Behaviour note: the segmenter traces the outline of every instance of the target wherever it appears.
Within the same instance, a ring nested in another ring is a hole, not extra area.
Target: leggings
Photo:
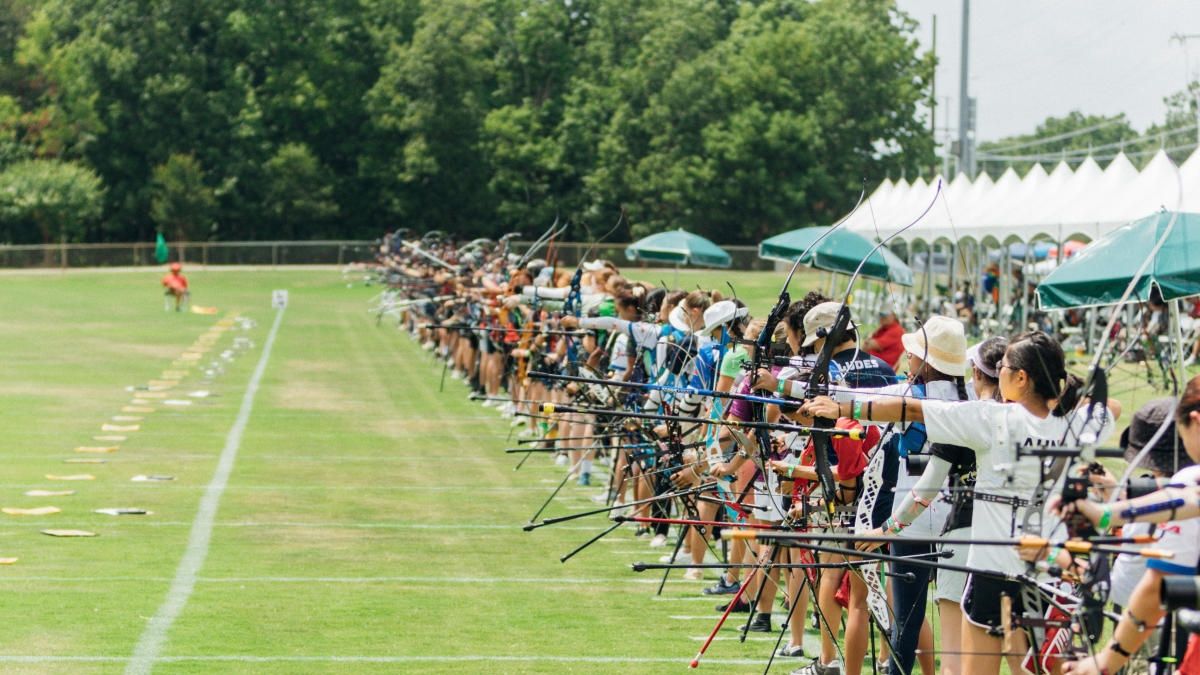
[[[930,577],[930,568],[895,562],[891,564],[891,571],[897,574],[910,573],[914,576],[912,582],[894,577],[891,581],[896,610],[893,632],[892,672],[907,675],[913,671],[920,632],[925,617]],[[890,543],[891,554],[897,556],[908,556],[933,552],[932,545],[925,543],[909,543],[899,540]]]

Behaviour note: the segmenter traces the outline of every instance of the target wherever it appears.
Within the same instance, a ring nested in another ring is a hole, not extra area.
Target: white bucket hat
[[[967,343],[963,325],[959,320],[944,316],[934,315],[929,318],[922,327],[913,332],[904,334],[901,338],[902,344],[907,352],[916,356],[939,372],[947,375],[961,377],[965,375],[967,362]]]
[[[677,330],[686,333],[691,333],[692,329],[687,316],[687,311],[681,302],[680,304],[674,307],[669,314],[668,320],[671,326]]]
[[[583,270],[590,272],[597,272],[606,268],[605,262],[602,260],[595,260],[590,262],[586,262],[582,264]]]
[[[809,347],[824,336],[824,332],[832,329],[836,322],[838,313],[842,306],[839,302],[824,302],[815,306],[806,313],[803,320],[805,339],[801,346]],[[856,329],[855,325],[852,319],[848,324],[847,329]]]
[[[705,326],[694,332],[698,335],[707,335],[720,326],[744,317],[748,314],[748,307],[738,307],[732,300],[725,300],[714,303],[703,312]]]

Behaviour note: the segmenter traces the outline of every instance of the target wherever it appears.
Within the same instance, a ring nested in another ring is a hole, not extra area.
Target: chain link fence
[[[357,262],[368,262],[374,259],[377,243],[363,240],[333,241],[213,242],[175,242],[170,245],[171,259],[192,265],[244,265],[267,266],[296,265],[342,265]],[[154,243],[127,244],[0,245],[0,268],[62,268],[155,266]],[[550,253],[556,257],[560,265],[575,267],[586,252],[591,259],[608,259],[622,268],[659,267],[664,265],[630,262],[624,256],[625,243],[592,245],[586,242],[558,242]],[[755,246],[724,246],[732,259],[732,270],[771,270],[776,268],[774,261],[759,259]],[[513,242],[513,252],[523,253],[532,242]],[[544,258],[548,251],[543,247],[536,255]]]
[[[193,265],[247,265],[266,266],[289,265],[339,265],[373,260],[375,244],[369,241],[346,240],[340,241],[213,242],[178,242],[170,244],[171,260]],[[59,268],[149,266],[157,265],[154,254],[155,246],[152,242],[129,244],[77,244],[0,246],[0,268]]]

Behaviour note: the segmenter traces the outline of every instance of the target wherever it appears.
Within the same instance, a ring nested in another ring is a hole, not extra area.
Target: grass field
[[[150,663],[155,673],[436,672],[682,672],[716,619],[711,602],[698,596],[702,583],[671,579],[662,597],[653,595],[659,577],[630,573],[628,564],[663,554],[621,529],[563,565],[558,558],[607,526],[596,517],[526,533],[520,529],[562,476],[546,457],[535,457],[514,473],[515,457],[501,453],[510,427],[495,412],[466,400],[466,387],[450,378],[439,394],[440,363],[390,326],[377,327],[364,308],[377,288],[347,288],[337,271],[192,272],[195,303],[219,307],[218,316],[163,313],[156,273],[5,274],[0,280],[0,359],[6,374],[0,384],[6,475],[0,483],[0,507],[57,506],[63,512],[44,516],[0,515],[0,555],[20,558],[0,571],[0,587],[7,591],[1,611],[0,672],[115,673]],[[214,395],[177,408],[151,398],[140,422],[113,421],[136,395],[126,390],[187,366],[179,357],[223,319],[235,315],[252,318],[255,328],[225,331],[199,363],[207,363],[241,336],[256,343],[209,384],[193,366],[168,397],[206,388]],[[740,645],[734,637],[739,616],[729,622],[701,668],[710,672],[759,672],[770,646],[760,638]],[[739,294],[762,312],[778,291],[780,274],[734,274]],[[600,489],[570,484],[544,515],[561,515],[589,508]],[[111,444],[93,439],[105,424],[140,424],[112,454],[75,453],[75,447]],[[268,302],[272,288],[289,288],[292,297],[269,355],[263,353],[275,315]],[[46,528],[79,528],[97,532],[95,538],[53,538],[39,533]],[[105,507],[143,507],[153,515],[113,517],[92,512]],[[77,490],[73,496],[36,498],[23,495],[28,489]],[[173,482],[131,482],[136,474],[171,474]],[[93,474],[91,481],[62,482],[46,475]],[[105,464],[67,464],[64,459],[103,457]],[[247,398],[247,389],[261,364],[261,385]],[[219,462],[223,455],[229,477],[222,491]]]

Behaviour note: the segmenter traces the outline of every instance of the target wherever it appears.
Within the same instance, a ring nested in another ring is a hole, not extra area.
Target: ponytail
[[[1063,417],[1077,406],[1082,396],[1083,382],[1076,376],[1066,371],[1064,353],[1058,342],[1046,333],[1039,331],[1031,331],[1018,336],[1009,345],[1006,353],[1008,361],[1013,367],[1024,371],[1030,379],[1035,393],[1048,402],[1057,401],[1051,413],[1056,417]]]
[[[1068,373],[1065,378],[1061,393],[1057,400],[1057,404],[1052,413],[1054,417],[1063,417],[1077,407],[1082,397],[1083,390],[1085,383],[1076,375]],[[1107,402],[1099,402],[1103,404]]]

